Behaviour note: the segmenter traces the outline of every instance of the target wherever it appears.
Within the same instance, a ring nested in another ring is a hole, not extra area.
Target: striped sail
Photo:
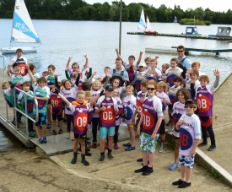
[[[146,28],[146,23],[145,18],[144,11],[142,8],[142,10],[139,22],[139,26],[138,26],[140,29],[145,30]]]
[[[12,29],[11,42],[16,42],[35,43],[39,43],[40,41],[40,39],[37,34],[33,25],[29,14],[25,4],[24,0],[16,0],[15,2],[15,6],[13,18],[13,25]]]

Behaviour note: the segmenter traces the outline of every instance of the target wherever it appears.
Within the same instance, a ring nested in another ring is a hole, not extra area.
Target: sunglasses
[[[153,88],[147,87],[147,90],[151,90],[152,91],[156,89],[154,88]]]

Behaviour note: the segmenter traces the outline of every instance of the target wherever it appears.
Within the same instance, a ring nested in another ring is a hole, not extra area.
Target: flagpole
[[[121,56],[121,44],[122,30],[122,0],[120,0],[120,18],[119,31],[119,53]]]

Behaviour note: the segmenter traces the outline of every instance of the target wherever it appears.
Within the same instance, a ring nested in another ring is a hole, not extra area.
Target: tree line
[[[79,20],[85,20],[108,21],[118,21],[119,19],[120,1],[115,1],[110,4],[106,2],[101,4],[101,3],[88,4],[88,3],[82,0],[25,0],[26,5],[30,14],[32,18],[39,19],[56,19]],[[131,3],[127,5],[123,1],[122,5],[123,9],[122,13],[122,17],[123,21],[138,21],[141,13],[141,9],[144,8],[145,14],[148,15],[151,22],[173,22],[175,15],[178,20],[185,18],[191,18],[195,17],[196,19],[207,20],[212,23],[221,24],[232,24],[232,9],[225,12],[215,12],[209,9],[204,9],[200,7],[195,9],[182,10],[180,6],[175,6],[174,8],[170,8],[164,5],[157,8],[153,7],[153,6],[141,3]],[[14,0],[0,0],[0,18],[12,18],[14,6]]]

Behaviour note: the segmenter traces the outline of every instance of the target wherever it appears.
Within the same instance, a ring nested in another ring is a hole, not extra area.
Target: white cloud
[[[181,8],[184,9],[201,7],[205,9],[205,8],[209,8],[214,11],[227,11],[228,9],[232,9],[232,7],[229,7],[228,4],[229,1],[227,0],[122,0],[127,4],[134,2],[141,2],[145,3],[158,7],[162,4],[164,4],[168,7],[174,8],[174,5],[180,5]],[[85,0],[86,2],[90,3],[101,2],[99,3],[108,2],[110,3],[114,0]],[[121,0],[117,0],[115,1],[119,1]]]

